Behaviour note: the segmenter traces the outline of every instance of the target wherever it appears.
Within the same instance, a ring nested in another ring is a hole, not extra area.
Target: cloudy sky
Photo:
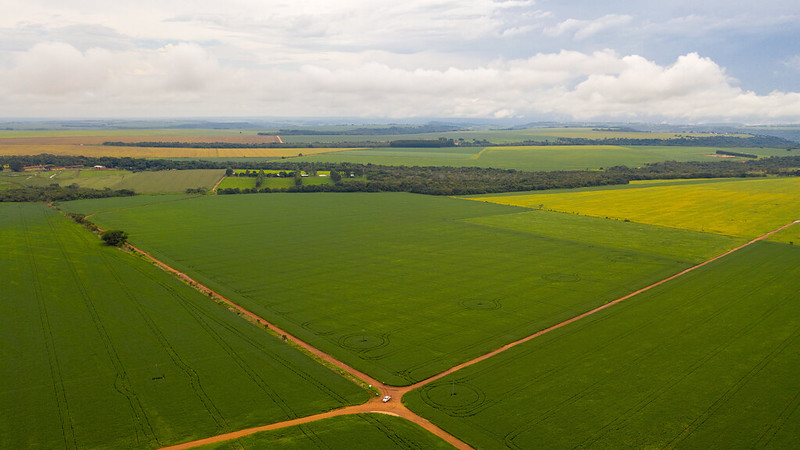
[[[5,0],[0,23],[0,117],[98,118],[105,117],[308,117],[341,116],[385,119],[474,117],[525,120],[584,120],[771,123],[800,122],[800,11],[795,0],[603,0],[291,0],[140,0],[133,2],[85,0]]]

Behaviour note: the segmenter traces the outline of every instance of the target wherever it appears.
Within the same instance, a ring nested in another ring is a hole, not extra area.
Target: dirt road
[[[211,189],[214,195],[217,195],[217,189],[218,187],[227,176],[225,175],[223,175],[217,183]]]

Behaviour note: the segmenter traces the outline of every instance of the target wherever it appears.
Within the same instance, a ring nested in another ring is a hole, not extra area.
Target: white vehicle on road
[[[393,398],[389,395],[385,395],[387,396],[383,397],[382,402],[386,403],[387,402],[391,400],[389,399]]]

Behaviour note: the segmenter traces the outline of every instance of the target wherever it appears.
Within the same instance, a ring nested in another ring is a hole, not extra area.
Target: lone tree
[[[124,231],[120,230],[108,230],[102,233],[101,238],[107,245],[112,246],[120,247],[127,241],[128,235]]]

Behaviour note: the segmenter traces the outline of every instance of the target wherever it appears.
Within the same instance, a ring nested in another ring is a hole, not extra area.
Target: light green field
[[[293,159],[293,161],[324,162],[346,162],[366,164],[421,166],[484,167],[537,171],[597,169],[618,165],[636,167],[649,163],[672,160],[679,161],[715,161],[720,159],[713,156],[718,148],[702,147],[585,145],[587,146],[530,146],[508,147],[455,147],[430,149],[377,148],[346,151],[313,155]],[[753,153],[763,156],[785,156],[786,149],[746,148],[728,148],[724,150]]]
[[[477,217],[463,220],[473,224],[549,237],[589,245],[595,245],[627,251],[653,254],[668,258],[698,263],[722,253],[731,248],[746,242],[746,238],[729,238],[721,236],[711,241],[707,233],[636,223],[625,223],[622,227],[618,220],[583,216],[572,216],[565,220],[564,214],[538,210],[509,214]]]
[[[502,204],[545,209],[598,217],[606,217],[656,225],[743,237],[755,237],[800,218],[800,177],[783,178],[761,178],[730,181],[686,184],[642,184],[619,189],[585,190],[574,192],[547,193],[543,192],[501,196],[470,197],[473,200],[493,202]]]
[[[83,186],[100,189],[107,187],[114,189],[131,189],[137,192],[146,193],[163,193],[182,192],[189,188],[204,188],[209,189],[224,176],[224,170],[218,169],[201,169],[199,170],[174,170],[153,172],[149,171],[121,175],[116,182],[98,177],[89,178],[84,182],[81,178],[76,182]]]
[[[400,194],[284,194],[203,197],[124,210],[125,198],[104,204],[116,210],[92,217],[100,227],[126,229],[132,242],[321,349],[387,383],[402,385],[417,381],[662,278],[734,245],[736,240],[708,234],[672,231],[607,220],[603,225],[612,238],[588,235],[577,238],[556,230],[586,230],[594,227],[584,217],[546,212],[520,215],[523,221],[546,217],[546,224],[519,229],[518,208],[447,198]],[[655,250],[644,244],[666,240],[688,252]],[[64,207],[86,213],[87,202]]]
[[[256,177],[226,177],[218,187],[220,189],[234,188],[245,189],[250,189],[255,188],[256,182]],[[288,189],[296,185],[293,177],[288,178],[264,177],[262,185],[263,188],[278,189]],[[315,185],[334,184],[332,180],[328,177],[320,176],[302,177],[302,185]]]
[[[125,202],[120,202],[121,198],[117,197],[102,198],[96,199],[77,200],[69,202],[70,208],[81,211],[81,213],[89,215],[101,211],[109,211],[119,209],[132,209],[148,205],[165,203],[183,200],[193,197],[192,195],[184,194],[154,194],[152,195],[138,195],[131,197],[127,197]]]
[[[407,394],[402,400],[413,410],[477,448],[794,448],[800,426],[800,386],[797,382],[797,368],[800,363],[800,319],[797,293],[800,288],[800,248],[774,243],[758,243],[701,269],[536,339]]]
[[[0,395],[0,448],[154,448],[226,432],[312,414],[367,400],[368,393],[257,327],[245,321],[155,267],[131,255],[101,245],[98,238],[55,211],[40,204],[4,203],[0,205],[0,287]]]
[[[416,425],[404,419],[383,414],[359,414],[350,416],[341,416],[277,430],[263,432],[219,444],[213,444],[199,447],[206,450],[217,449],[268,448],[275,449],[321,448],[346,450],[405,449],[453,449],[450,445]]]
[[[256,181],[256,177],[225,177],[219,185],[218,189],[238,188],[239,189],[250,189],[255,187]]]
[[[608,138],[637,139],[671,139],[690,136],[695,137],[713,136],[713,134],[703,133],[645,132],[596,131],[592,128],[586,127],[544,127],[540,128],[512,129],[471,130],[407,134],[383,135],[349,135],[345,134],[317,135],[291,135],[281,134],[283,141],[289,143],[349,142],[361,142],[365,141],[382,142],[403,139],[432,139],[445,138],[470,142],[487,140],[496,144],[516,143],[526,141],[555,141],[558,137],[569,138],[602,139]],[[332,126],[334,127],[310,127],[310,129],[319,130],[343,131],[359,127]],[[743,137],[747,135],[735,135]]]
[[[121,170],[85,170],[44,171],[40,172],[24,172],[20,174],[6,173],[0,173],[0,183],[6,182],[9,187],[28,186],[45,186],[55,183],[65,186],[76,184],[82,187],[98,189],[131,189],[138,193],[172,193],[183,192],[187,189],[203,187],[210,190],[224,175],[225,171],[220,169],[178,170],[133,172]]]

